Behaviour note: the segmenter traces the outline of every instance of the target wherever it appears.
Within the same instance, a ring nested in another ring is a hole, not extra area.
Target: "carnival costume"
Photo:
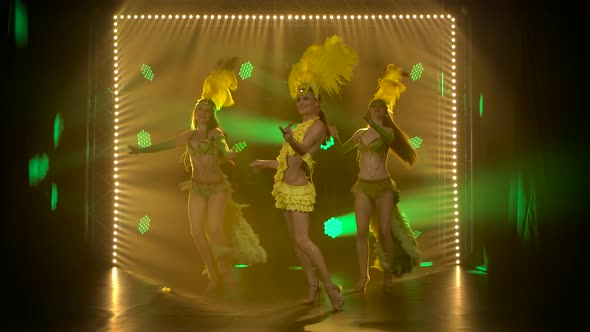
[[[327,38],[323,44],[314,44],[308,47],[297,64],[292,67],[288,79],[290,95],[294,99],[311,91],[315,99],[319,98],[322,92],[332,95],[340,94],[341,86],[351,81],[352,75],[352,70],[358,61],[358,57],[355,51],[345,44],[339,36],[332,36]],[[289,143],[284,142],[277,158],[278,166],[275,174],[272,194],[275,199],[275,206],[280,209],[305,212],[313,212],[316,195],[316,191],[312,180],[314,161],[309,153],[299,157],[304,161],[309,171],[307,184],[299,186],[290,185],[283,182],[285,172],[288,167],[287,160],[289,156],[298,156]],[[293,132],[293,140],[302,143],[307,131],[319,117],[315,117],[297,125]]]
[[[393,207],[391,218],[391,229],[394,248],[393,256],[389,259],[385,255],[378,236],[379,229],[376,215],[371,215],[370,229],[376,240],[374,244],[375,258],[373,267],[383,271],[391,272],[394,276],[399,277],[421,263],[421,256],[415,236],[406,217],[399,208],[400,195],[393,180],[389,178],[373,182],[361,180],[356,182],[351,191],[361,190],[374,202],[384,191],[393,191]],[[388,113],[392,111],[401,94],[407,89],[401,81],[403,74],[401,68],[390,63],[386,69],[386,73],[378,82],[378,90],[375,94],[373,100],[381,100],[385,102],[388,109]],[[388,153],[389,147],[381,136],[380,136],[366,146],[360,138],[358,141],[357,158],[361,158],[364,153]],[[394,139],[405,139],[402,137],[394,137]]]
[[[211,249],[216,257],[222,256],[232,264],[243,264],[252,265],[267,262],[267,253],[260,243],[258,236],[244,217],[242,211],[247,205],[237,203],[230,196],[224,215],[223,227],[229,241],[229,247],[222,247],[214,244]],[[220,63],[219,69],[208,76],[203,83],[201,98],[195,103],[206,102],[213,106],[214,112],[218,112],[221,108],[235,105],[231,93],[237,89],[237,79],[232,69],[235,59]],[[206,167],[206,165],[198,165],[198,157],[208,155],[216,157],[223,160],[230,152],[225,136],[220,134],[198,143],[196,147],[191,145],[192,136],[180,161],[184,161],[187,170],[197,171],[199,166]],[[193,193],[208,198],[212,195],[219,192],[232,192],[231,184],[225,175],[223,181],[216,183],[200,183],[192,179],[179,183],[181,190],[189,190]]]

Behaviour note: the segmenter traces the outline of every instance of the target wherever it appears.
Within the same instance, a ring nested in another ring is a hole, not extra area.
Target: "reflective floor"
[[[153,280],[119,268],[99,269],[80,278],[71,275],[71,281],[50,279],[38,285],[32,285],[28,294],[22,293],[22,299],[15,298],[6,302],[15,312],[1,322],[4,331],[141,331],[145,332],[176,331],[305,331],[313,332],[332,331],[438,331],[571,331],[562,323],[554,324],[533,304],[518,300],[517,293],[510,299],[511,289],[505,289],[502,296],[495,296],[489,287],[488,274],[453,266],[444,268],[421,267],[394,282],[393,294],[383,294],[381,275],[375,271],[365,294],[352,292],[357,277],[353,271],[337,271],[333,273],[334,279],[344,287],[345,309],[341,312],[333,314],[325,292],[319,305],[307,306],[298,304],[306,291],[303,274],[298,270],[265,265],[251,268],[237,268],[233,270],[238,284],[232,291],[211,295],[201,292],[206,285],[205,277],[199,276],[189,283],[183,278],[165,280]]]

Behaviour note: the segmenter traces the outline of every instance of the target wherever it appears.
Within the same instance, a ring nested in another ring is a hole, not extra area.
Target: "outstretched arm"
[[[251,161],[250,166],[254,172],[258,172],[263,169],[266,168],[277,169],[278,167],[278,161],[276,160],[256,160],[252,162]]]
[[[172,149],[178,146],[182,146],[187,145],[189,141],[192,134],[191,130],[186,131],[174,138],[169,139],[165,141],[145,147],[140,147],[136,145],[128,145],[129,150],[129,154],[150,153],[158,152]]]
[[[346,154],[357,146],[360,135],[362,133],[361,129],[357,130],[347,141],[343,143],[341,142],[337,128],[334,126],[329,126],[330,133],[335,139],[336,143],[334,147],[339,154]]]

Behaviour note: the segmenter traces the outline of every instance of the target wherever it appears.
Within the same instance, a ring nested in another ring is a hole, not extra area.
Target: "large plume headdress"
[[[371,102],[378,99],[382,100],[386,103],[388,110],[393,111],[395,104],[399,98],[402,93],[406,91],[406,86],[401,82],[402,78],[407,75],[401,68],[393,64],[388,64],[385,71],[385,75],[378,80],[378,90],[375,94],[373,99]]]
[[[197,104],[204,100],[211,100],[214,104],[214,111],[218,111],[222,108],[231,106],[235,104],[232,95],[232,91],[237,91],[237,78],[234,71],[238,59],[236,57],[228,59],[220,59],[217,65],[217,68],[214,72],[207,76],[203,83],[201,97],[197,103]]]
[[[336,35],[325,39],[324,45],[318,44],[314,44],[308,47],[299,61],[292,68],[289,75],[288,81],[290,93],[293,98],[311,91],[316,99],[322,91],[330,95],[340,94],[341,86],[350,82],[352,78],[353,68],[358,62],[358,56],[356,52],[342,41],[340,37]]]

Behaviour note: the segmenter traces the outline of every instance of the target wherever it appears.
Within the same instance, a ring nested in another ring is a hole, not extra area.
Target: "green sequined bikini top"
[[[358,141],[358,152],[369,152],[367,151],[374,152],[386,152],[389,148],[389,146],[384,140],[381,136],[379,136],[373,140],[368,144],[365,144],[362,139],[362,137],[366,132],[362,134]]]

